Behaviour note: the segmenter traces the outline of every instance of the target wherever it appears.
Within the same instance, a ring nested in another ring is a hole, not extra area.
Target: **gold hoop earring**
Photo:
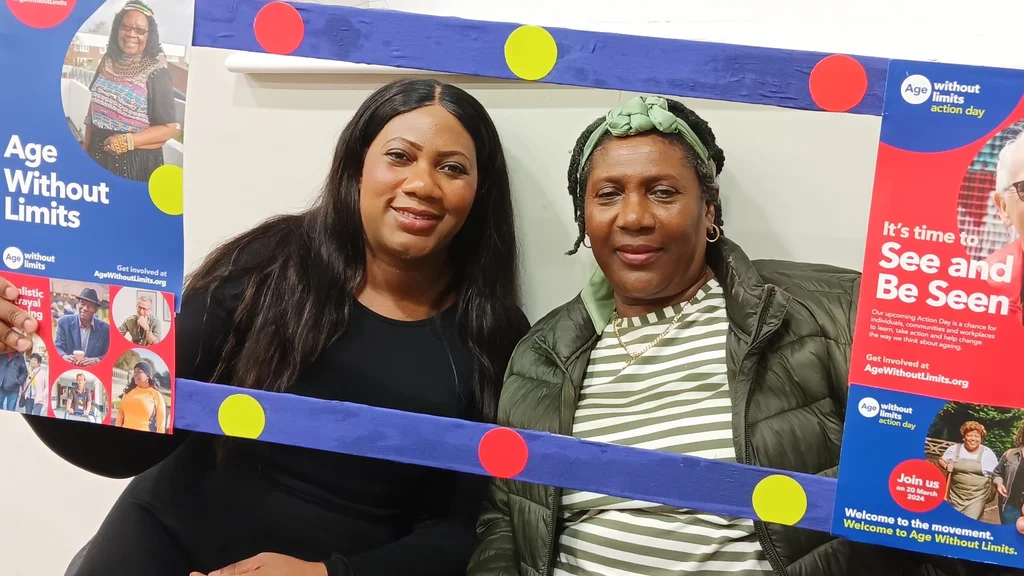
[[[710,233],[706,234],[706,239],[708,243],[713,243],[719,240],[721,236],[721,231],[718,226],[713,224],[712,227],[712,232],[714,232],[714,236],[711,238]]]
[[[585,236],[582,242],[582,245],[588,249],[592,248],[591,247],[588,236]]]

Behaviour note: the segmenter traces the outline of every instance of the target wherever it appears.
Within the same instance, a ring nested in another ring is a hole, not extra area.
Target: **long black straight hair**
[[[514,348],[530,327],[519,306],[518,257],[512,201],[506,162],[497,130],[482,104],[463,90],[428,78],[395,81],[376,90],[360,106],[338,140],[326,185],[314,205],[302,213],[275,217],[219,246],[189,277],[185,291],[213,293],[223,282],[244,277],[244,284],[231,329],[212,380],[252,389],[287,391],[301,372],[346,328],[355,296],[366,279],[366,244],[359,206],[361,173],[367,149],[386,124],[399,115],[437,103],[458,119],[474,140],[479,169],[477,193],[469,215],[449,247],[449,261],[454,271],[451,287],[455,302],[460,337],[472,354],[476,418],[493,422],[505,369]]]

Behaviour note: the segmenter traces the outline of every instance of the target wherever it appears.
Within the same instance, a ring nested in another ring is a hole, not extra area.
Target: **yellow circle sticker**
[[[521,79],[532,81],[541,79],[551,72],[555,65],[558,54],[557,44],[552,36],[546,29],[536,26],[521,26],[512,32],[507,39],[504,48],[504,53],[507,65],[512,72]]]
[[[183,172],[181,167],[169,164],[158,167],[152,174],[149,180],[149,192],[151,200],[156,207],[163,212],[170,215],[181,215],[183,211]]]
[[[218,412],[218,420],[224,435],[250,439],[257,439],[263,432],[266,420],[264,410],[257,400],[246,394],[233,394],[223,401]]]
[[[794,479],[785,475],[776,474],[764,478],[755,486],[752,497],[752,505],[755,512],[762,521],[792,526],[802,519],[807,510],[807,495],[802,486]]]

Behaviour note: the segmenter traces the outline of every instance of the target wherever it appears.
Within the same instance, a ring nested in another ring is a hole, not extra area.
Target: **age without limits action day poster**
[[[16,89],[0,91],[0,166],[5,181],[0,225],[1,275],[21,289],[19,304],[40,322],[31,349],[23,354],[0,354],[0,410],[170,434],[174,418],[174,321],[183,281],[182,164],[189,53],[194,7],[192,0],[7,0],[0,10],[0,56],[10,77],[18,79]]]
[[[851,365],[849,399],[840,467],[833,532],[850,539],[1014,567],[1024,567],[1024,536],[1018,530],[1024,504],[1024,376],[1018,360],[1024,348],[1021,306],[1024,197],[1024,72],[895,60],[890,64]]]

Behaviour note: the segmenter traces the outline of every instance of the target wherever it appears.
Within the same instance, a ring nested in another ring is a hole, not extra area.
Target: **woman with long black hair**
[[[326,187],[318,202],[306,212],[274,218],[218,247],[188,279],[177,321],[177,371],[179,377],[456,418],[493,421],[502,377],[513,348],[529,327],[519,305],[516,238],[507,169],[496,128],[483,107],[463,90],[431,80],[406,80],[382,86],[361,105],[339,139]],[[267,443],[182,432],[160,435],[35,418],[28,421],[45,443],[67,460],[94,473],[115,477],[136,476],[99,529],[77,571],[77,576],[187,576],[190,572],[355,576],[463,574],[475,542],[474,524],[486,485],[485,477]]]

